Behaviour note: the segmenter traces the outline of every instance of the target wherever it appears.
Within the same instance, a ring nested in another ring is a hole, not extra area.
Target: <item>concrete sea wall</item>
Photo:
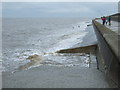
[[[93,25],[94,29],[97,39],[98,43],[97,45],[93,45],[81,47],[66,49],[58,51],[56,52],[59,53],[82,53],[95,54],[97,59],[97,65],[98,63],[97,67],[100,71],[104,72],[105,75],[110,87],[120,88],[120,77],[119,79],[120,73],[120,55],[119,50],[120,36],[118,34],[106,27],[95,20],[93,20]],[[112,18],[113,21],[113,19],[117,21],[117,18]]]
[[[109,85],[110,83],[113,88],[113,86],[117,87],[120,87],[120,77],[119,79],[120,73],[120,56],[118,51],[119,49],[119,45],[118,45],[120,41],[120,36],[118,35],[117,34],[106,27],[97,22],[98,21],[93,20],[93,24],[96,35],[97,36],[98,44],[96,51],[96,54],[99,66],[99,69],[105,73],[106,77],[109,82]]]

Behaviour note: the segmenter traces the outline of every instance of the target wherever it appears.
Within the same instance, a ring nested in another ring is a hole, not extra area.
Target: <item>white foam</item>
[[[61,33],[61,36],[65,36],[67,38],[63,38],[59,41],[51,48],[47,51],[50,52],[54,52],[62,49],[66,49],[69,48],[78,43],[80,43],[84,40],[82,39],[87,33],[87,31],[85,31],[87,26],[88,25],[84,22],[79,22],[81,23],[74,24],[74,29],[70,28],[68,28],[63,30],[62,29],[60,34],[59,32],[59,37]],[[78,27],[79,26],[81,27]]]
[[[64,55],[60,57],[53,57],[57,55],[55,55],[52,57],[49,55],[44,55],[44,53],[53,53],[59,50],[64,49],[70,48],[79,43],[83,43],[83,39],[86,35],[88,33],[86,29],[88,23],[85,22],[85,21],[74,24],[77,21],[73,22],[75,21],[70,19],[71,23],[66,20],[58,22],[54,21],[55,20],[50,21],[46,19],[45,23],[43,19],[43,21],[38,20],[38,21],[39,22],[34,24],[34,20],[26,22],[28,20],[24,21],[24,20],[19,23],[18,24],[20,30],[16,30],[19,28],[17,27],[13,28],[12,26],[9,31],[9,33],[6,28],[6,32],[10,34],[10,37],[6,36],[6,40],[8,39],[9,42],[4,42],[5,44],[3,45],[6,45],[4,51],[4,62],[5,69],[12,70],[15,68],[16,68],[29,62],[29,60],[26,60],[27,57],[31,55],[37,54],[38,55],[42,54],[45,57],[49,58],[54,61],[58,61],[60,63],[64,63],[68,65],[69,65],[74,62],[75,62],[74,64],[78,65],[78,61],[71,59],[71,61],[66,59],[66,57],[64,57]],[[25,22],[24,25],[20,25],[21,23]],[[11,42],[9,41],[13,40],[13,46]],[[10,27],[8,22],[8,28]],[[16,37],[18,37],[19,35],[19,38],[13,38]],[[4,36],[6,35],[4,31]],[[15,31],[13,34],[13,31],[13,30]],[[24,34],[22,33],[20,32],[24,32]],[[14,33],[18,33],[16,34],[14,34]],[[11,36],[15,36],[13,37]],[[79,26],[81,27],[78,27]],[[8,45],[10,46],[7,46]]]

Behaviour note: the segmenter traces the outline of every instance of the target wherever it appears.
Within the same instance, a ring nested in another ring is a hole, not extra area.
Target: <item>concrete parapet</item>
[[[116,21],[120,22],[120,16],[112,16],[112,18],[110,18],[114,21]]]
[[[116,21],[120,22],[120,13],[116,14],[110,16],[113,18],[110,18],[114,21]]]

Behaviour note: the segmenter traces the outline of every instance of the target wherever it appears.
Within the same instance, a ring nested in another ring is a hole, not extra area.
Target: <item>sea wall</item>
[[[118,45],[120,41],[120,36],[116,34],[116,33],[112,31],[108,28],[97,22],[98,21],[93,20],[93,25],[96,35],[98,41],[97,50],[96,48],[96,53],[98,64],[99,70],[103,71],[105,73],[106,77],[106,79],[110,82],[108,83],[112,86],[111,87],[115,86],[116,87],[120,87],[120,77],[119,79],[120,73],[120,56],[118,51],[119,49]]]

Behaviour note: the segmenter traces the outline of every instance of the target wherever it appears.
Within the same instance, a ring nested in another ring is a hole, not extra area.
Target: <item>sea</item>
[[[3,72],[12,72],[16,70],[25,70],[41,66],[42,65],[46,65],[58,67],[73,67],[77,65],[81,66],[82,67],[89,67],[89,59],[90,55],[88,54],[82,53],[67,53],[61,54],[56,53],[57,51],[65,49],[87,46],[97,44],[97,42],[96,38],[92,24],[92,20],[87,18],[88,19],[74,18],[3,18],[2,21],[2,68]],[[95,56],[93,56],[94,58],[95,60]]]

